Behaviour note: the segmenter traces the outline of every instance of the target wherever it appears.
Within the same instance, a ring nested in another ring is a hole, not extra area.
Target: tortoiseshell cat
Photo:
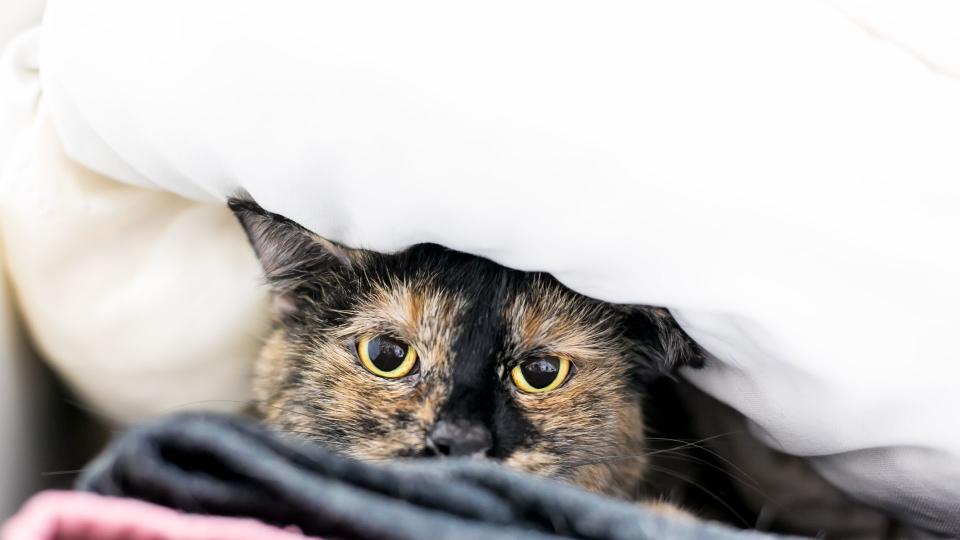
[[[275,329],[264,348],[256,373],[256,395],[260,412],[270,424],[348,455],[368,460],[434,456],[484,456],[521,470],[568,481],[593,491],[634,498],[644,475],[644,459],[614,459],[619,456],[644,456],[645,442],[642,408],[644,388],[651,380],[682,365],[699,365],[701,352],[664,309],[607,304],[572,292],[547,274],[515,271],[477,257],[425,243],[392,255],[349,249],[325,240],[284,217],[267,212],[253,202],[233,198],[229,204],[248,234],[274,293]]]

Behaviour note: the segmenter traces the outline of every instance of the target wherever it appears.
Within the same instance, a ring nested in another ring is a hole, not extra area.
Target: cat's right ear
[[[286,217],[267,211],[252,200],[240,198],[230,198],[227,204],[243,227],[264,271],[266,279],[274,294],[274,310],[280,315],[293,315],[304,303],[321,299],[324,290],[335,284],[342,277],[350,272],[359,259],[359,252],[336,244],[313,233]]]

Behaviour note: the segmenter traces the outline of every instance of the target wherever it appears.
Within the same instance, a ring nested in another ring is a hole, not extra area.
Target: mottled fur
[[[546,274],[514,271],[484,259],[432,245],[418,245],[392,255],[344,248],[319,237],[287,219],[267,212],[250,201],[233,200],[230,204],[251,239],[276,297],[276,326],[263,351],[256,378],[256,394],[262,415],[279,429],[315,440],[342,453],[370,461],[425,456],[425,439],[437,421],[481,423],[491,433],[493,443],[485,455],[518,469],[567,480],[595,491],[633,497],[644,473],[643,387],[649,380],[682,364],[698,363],[700,352],[664,309],[611,305],[576,294]],[[420,358],[419,372],[400,379],[383,379],[367,371],[356,358],[357,339],[364,334],[390,335],[414,346]],[[571,359],[575,370],[561,387],[549,393],[527,394],[515,389],[508,373],[518,362],[537,355],[561,355]]]

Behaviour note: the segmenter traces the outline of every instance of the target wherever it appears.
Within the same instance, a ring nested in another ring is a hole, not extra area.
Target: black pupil
[[[387,337],[379,336],[370,340],[367,345],[367,353],[370,360],[378,369],[387,372],[393,371],[401,365],[406,356],[408,346],[398,341]]]
[[[541,358],[524,363],[520,368],[527,383],[534,388],[539,389],[549,386],[557,378],[560,368],[560,363],[559,359],[553,358]]]

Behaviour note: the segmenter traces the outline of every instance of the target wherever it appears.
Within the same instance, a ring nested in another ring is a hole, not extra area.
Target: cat
[[[623,498],[636,498],[645,473],[644,390],[650,382],[683,366],[700,366],[704,352],[686,335],[664,308],[610,304],[575,293],[546,273],[514,271],[487,259],[424,243],[392,254],[353,249],[331,242],[249,200],[234,197],[228,203],[246,232],[273,293],[274,327],[255,369],[255,396],[260,414],[269,425],[356,458],[375,461],[427,457],[473,457],[497,460],[508,467],[570,482],[589,490]]]

